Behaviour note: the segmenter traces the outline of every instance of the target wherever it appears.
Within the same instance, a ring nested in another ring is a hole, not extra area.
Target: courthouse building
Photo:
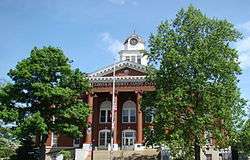
[[[82,138],[72,139],[66,136],[58,135],[51,133],[47,141],[47,148],[58,147],[62,148],[77,147],[81,147],[88,148],[91,144],[98,149],[109,149],[111,142],[111,113],[113,89],[113,75],[115,69],[115,76],[114,109],[114,130],[113,134],[114,140],[114,150],[123,149],[132,149],[139,150],[143,148],[144,139],[143,128],[147,125],[144,121],[144,117],[140,103],[143,92],[154,91],[155,89],[154,85],[146,80],[146,72],[147,58],[144,54],[145,44],[144,40],[136,34],[132,34],[123,42],[123,49],[119,53],[120,57],[119,61],[115,63],[102,68],[92,73],[87,74],[93,88],[91,92],[87,94],[84,98],[92,111],[87,120],[89,128],[87,129],[84,137]]]

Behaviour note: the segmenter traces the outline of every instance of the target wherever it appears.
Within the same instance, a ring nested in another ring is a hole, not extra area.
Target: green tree
[[[1,112],[0,111],[1,118],[5,116],[5,120],[8,120],[7,117],[13,117],[7,114],[19,113],[16,122],[16,135],[24,141],[30,140],[36,136],[36,144],[42,151],[42,158],[44,158],[45,145],[46,139],[47,141],[49,131],[55,132],[60,134],[64,134],[76,137],[81,135],[84,127],[86,127],[86,118],[89,113],[88,107],[86,103],[82,101],[81,94],[86,92],[91,87],[85,75],[78,69],[73,70],[71,66],[71,62],[64,54],[62,50],[52,47],[46,47],[42,48],[34,48],[31,52],[30,57],[18,62],[15,68],[11,69],[8,74],[13,82],[1,88],[0,102],[5,106],[6,112]],[[7,112],[7,111],[14,111],[12,112]],[[11,119],[9,121],[13,120],[15,119]]]
[[[149,78],[156,84],[156,96],[154,100],[156,110],[155,119],[155,133],[157,136],[158,142],[167,144],[170,149],[172,154],[175,159],[200,159],[200,152],[206,141],[204,134],[206,132],[211,133],[216,141],[215,145],[218,147],[227,147],[235,134],[235,128],[239,127],[242,123],[241,119],[244,113],[243,109],[246,101],[240,97],[239,89],[237,85],[238,81],[237,77],[241,72],[238,60],[238,51],[231,47],[231,42],[234,42],[242,36],[229,21],[206,17],[200,10],[190,5],[187,10],[181,9],[177,14],[174,20],[164,22],[159,25],[157,32],[151,35],[149,42],[149,50],[148,55],[151,68],[150,67]]]
[[[250,119],[248,119],[248,121],[247,119],[241,128],[238,132],[237,139],[236,137],[236,142],[234,144],[233,148],[236,152],[235,155],[238,159],[239,155],[237,154],[241,153],[239,154],[246,156],[250,156]]]
[[[8,108],[5,104],[6,101],[8,101],[7,99],[3,99],[1,98],[6,96],[6,95],[3,89],[5,87],[7,87],[7,85],[1,84],[0,87],[0,158],[8,158],[16,153],[15,152],[15,151],[18,146],[19,143],[18,142],[13,134],[13,124],[10,123],[14,122],[17,118],[18,116],[18,112],[11,108]]]
[[[7,159],[14,155],[17,148],[18,148],[19,144],[19,143],[15,138],[13,135],[13,130],[10,128],[1,126],[0,131],[0,159],[2,158]]]

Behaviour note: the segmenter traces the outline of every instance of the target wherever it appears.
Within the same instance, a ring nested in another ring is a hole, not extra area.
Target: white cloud
[[[121,5],[123,5],[127,3],[131,3],[133,5],[137,5],[137,2],[133,0],[107,0],[110,2],[114,4]]]
[[[246,31],[250,32],[250,21],[246,22],[242,24],[239,25],[238,28]]]
[[[243,39],[236,43],[236,48],[239,52],[240,53],[239,58],[240,64],[243,69],[245,69],[250,68],[250,37],[247,37]]]
[[[106,32],[101,34],[101,39],[104,43],[106,47],[107,50],[113,54],[113,56],[118,56],[118,52],[123,48],[123,46],[122,42],[117,39],[113,38],[110,33]]]

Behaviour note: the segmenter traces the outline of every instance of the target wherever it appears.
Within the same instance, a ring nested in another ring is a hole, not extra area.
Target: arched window
[[[102,102],[100,106],[100,120],[99,118],[100,123],[106,123],[111,122],[111,101],[107,101],[107,100],[103,102]]]
[[[100,130],[99,133],[99,147],[109,147],[107,146],[111,143],[111,139],[110,130],[106,129],[102,129],[104,130]]]
[[[136,106],[135,102],[134,102],[130,100],[126,101],[123,105],[122,112],[122,122],[125,123],[135,123],[136,121]]]

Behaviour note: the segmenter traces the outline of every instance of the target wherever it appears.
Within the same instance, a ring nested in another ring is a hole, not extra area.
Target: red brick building
[[[93,88],[91,92],[86,95],[86,100],[92,111],[87,120],[89,127],[86,131],[85,136],[81,139],[73,139],[66,136],[58,135],[51,133],[47,142],[47,148],[55,146],[62,148],[69,147],[78,147],[89,148],[91,144],[92,144],[99,149],[109,149],[111,142],[111,116],[112,102],[114,65],[115,67],[115,86],[114,101],[115,105],[114,110],[114,133],[113,131],[114,139],[114,150],[126,148],[137,149],[143,149],[144,138],[143,129],[146,125],[144,122],[144,117],[140,103],[143,93],[149,91],[154,91],[154,85],[146,80],[146,71],[147,57],[143,55],[144,53],[144,42],[142,38],[135,34],[133,34],[125,40],[123,45],[124,49],[119,52],[120,56],[120,61],[96,71],[88,75]]]

